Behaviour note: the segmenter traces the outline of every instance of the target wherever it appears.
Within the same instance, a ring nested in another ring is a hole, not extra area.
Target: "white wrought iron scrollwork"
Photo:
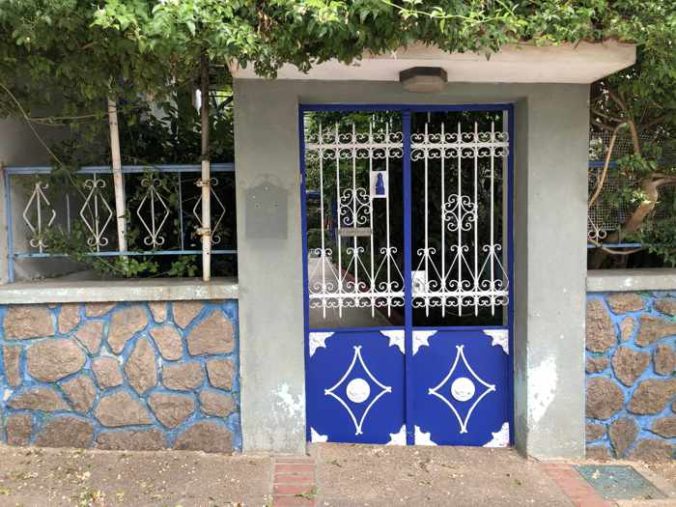
[[[372,317],[378,308],[390,315],[393,309],[404,305],[404,280],[397,257],[401,251],[390,242],[390,197],[387,192],[380,199],[385,205],[385,227],[378,232],[374,229],[374,206],[368,180],[359,179],[356,168],[358,164],[367,164],[369,173],[376,169],[388,177],[391,160],[403,158],[403,133],[391,130],[389,123],[378,129],[372,121],[366,132],[357,130],[355,123],[346,128],[337,123],[326,129],[320,122],[315,132],[306,132],[305,143],[306,167],[312,167],[319,179],[319,209],[321,220],[319,248],[309,248],[308,271],[309,305],[311,309],[320,309],[322,317],[326,318],[330,310],[335,310],[340,318],[346,309],[359,308],[370,309]],[[334,230],[330,231],[327,224],[334,220]]]
[[[221,243],[222,239],[219,233],[221,224],[226,214],[226,208],[222,201],[214,189],[220,183],[216,177],[212,177],[210,181],[210,190],[212,199],[211,203],[212,215],[216,209],[216,216],[215,221],[212,217],[211,243],[215,245]],[[202,198],[200,194],[193,208],[192,212],[198,223],[200,228],[202,227],[201,212],[201,206]]]
[[[509,138],[507,132],[496,131],[492,121],[490,132],[480,132],[475,121],[473,132],[465,132],[458,121],[455,132],[447,133],[442,122],[439,132],[429,132],[430,125],[425,123],[424,132],[411,135],[411,159],[418,164],[413,169],[424,171],[424,205],[425,214],[423,247],[416,250],[414,281],[418,272],[419,283],[413,283],[413,307],[424,309],[427,315],[434,308],[440,308],[443,316],[449,311],[461,315],[470,307],[476,316],[480,308],[489,307],[493,315],[497,307],[506,306],[509,301],[508,278],[502,257],[501,238],[496,237],[495,215],[502,216],[496,208],[496,179],[503,181],[509,147]],[[429,222],[431,185],[439,186],[441,199],[437,209],[441,210],[440,230],[434,233]],[[488,237],[488,244],[480,244],[479,227],[485,227]],[[432,233],[440,242],[439,248],[429,246]],[[479,211],[483,206],[486,219],[479,220]],[[447,186],[454,183],[455,187],[448,193]],[[429,167],[431,159],[436,161],[434,168]]]
[[[29,240],[30,247],[37,248],[42,254],[47,245],[44,237],[44,233],[53,223],[56,217],[56,213],[45,193],[49,185],[39,180],[35,182],[29,199],[23,211],[22,216],[25,223],[31,232],[31,237]],[[32,210],[34,214],[33,218],[29,214]],[[45,218],[42,214],[46,214]]]
[[[147,234],[143,239],[144,244],[154,249],[161,247],[165,242],[165,238],[162,234],[162,230],[169,216],[169,209],[164,199],[158,190],[161,182],[157,177],[152,175],[142,177],[141,184],[146,190],[145,194],[141,200],[137,209],[137,214]],[[148,215],[150,224],[144,218],[144,214]]]
[[[102,193],[106,186],[106,182],[95,174],[91,178],[84,181],[83,187],[86,192],[86,197],[79,213],[83,223],[90,233],[86,241],[90,248],[99,252],[101,249],[109,244],[109,240],[105,235],[107,229],[114,216],[113,211]]]

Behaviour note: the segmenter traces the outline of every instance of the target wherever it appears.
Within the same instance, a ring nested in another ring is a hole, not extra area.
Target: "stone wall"
[[[587,456],[594,459],[623,458],[656,461],[671,459],[676,447],[676,378],[673,373],[676,366],[676,292],[617,292],[613,293],[589,293],[587,302],[586,375]]]
[[[2,427],[2,440],[11,445],[32,445],[54,447],[95,447],[103,449],[152,450],[166,448],[226,452],[240,450],[237,301],[183,302],[35,305],[0,305],[0,379]]]

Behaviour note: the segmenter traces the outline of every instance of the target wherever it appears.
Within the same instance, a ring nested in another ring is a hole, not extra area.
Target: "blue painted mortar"
[[[622,418],[630,418],[635,421],[639,429],[637,437],[627,450],[624,456],[629,456],[639,442],[643,440],[654,440],[669,443],[672,449],[676,448],[676,438],[666,438],[651,431],[654,422],[659,419],[674,416],[672,409],[676,396],[667,402],[663,410],[657,414],[643,415],[631,413],[627,408],[632,397],[641,382],[652,379],[664,381],[674,376],[659,375],[655,372],[653,360],[655,350],[660,345],[669,345],[672,350],[676,350],[676,335],[670,335],[657,340],[646,346],[640,346],[635,342],[640,330],[639,320],[641,316],[648,315],[659,318],[667,322],[671,320],[676,322],[676,317],[671,317],[659,312],[655,307],[655,302],[660,299],[669,297],[676,298],[676,291],[661,291],[657,292],[637,292],[642,298],[644,302],[644,309],[637,311],[615,314],[609,305],[607,298],[618,293],[587,293],[587,301],[597,300],[601,301],[611,319],[615,331],[616,341],[606,352],[594,352],[586,351],[586,358],[606,358],[610,365],[602,372],[586,374],[587,381],[596,377],[604,377],[614,380],[616,384],[622,391],[625,401],[621,409],[609,418],[602,420],[586,417],[587,423],[604,425],[608,429],[613,422]],[[620,346],[639,352],[650,354],[650,361],[647,367],[631,386],[625,386],[616,376],[611,363],[614,354]],[[602,437],[595,440],[588,440],[586,445],[593,447],[601,447],[607,449],[610,456],[619,457],[614,455],[610,439],[606,430]],[[627,316],[634,318],[635,324],[631,334],[626,341],[621,341],[620,324]]]
[[[5,318],[9,305],[0,305],[0,391],[1,395],[0,404],[3,423],[0,427],[0,437],[3,442],[7,441],[4,423],[11,414],[32,414],[35,426],[29,443],[33,444],[47,421],[65,415],[87,421],[94,426],[93,446],[100,432],[159,429],[166,435],[167,446],[172,447],[178,435],[197,422],[208,421],[224,426],[232,435],[233,450],[241,451],[239,359],[238,304],[234,299],[220,302],[194,302],[205,305],[184,330],[174,323],[173,303],[165,303],[168,307],[166,319],[156,322],[147,303],[119,303],[102,317],[86,317],[84,304],[79,305],[80,323],[67,333],[60,333],[57,322],[59,313],[63,305],[41,305],[49,309],[56,334],[50,337],[20,340],[5,338]],[[69,400],[59,385],[80,374],[88,375],[98,387],[96,377],[91,368],[93,359],[103,356],[118,356],[110,350],[107,341],[111,317],[114,313],[127,307],[139,305],[143,307],[147,315],[148,324],[128,341],[119,355],[122,359],[121,369],[123,380],[123,385],[107,389],[97,388],[96,398],[87,412],[64,411],[46,412],[31,410],[18,410],[10,408],[7,403],[13,396],[32,387],[49,387],[58,391],[64,400]],[[92,354],[82,347],[86,355],[86,362],[82,369],[53,383],[37,381],[28,374],[26,349],[30,346],[41,341],[72,337],[88,321],[104,321],[104,331],[99,354]],[[192,356],[188,353],[185,339],[193,329],[214,312],[220,312],[231,322],[233,329],[234,349],[229,353]],[[120,391],[127,391],[145,406],[153,421],[148,425],[113,428],[102,426],[93,413],[103,394],[109,395]],[[133,350],[136,342],[141,336],[146,336],[155,353],[158,370],[158,384],[140,396],[132,388],[122,367]],[[175,429],[165,427],[155,416],[148,403],[148,398],[152,393],[189,394],[194,398],[195,411]],[[192,391],[181,391],[168,389],[161,384],[161,364],[179,364],[187,361],[200,363],[204,376],[203,383]],[[173,361],[162,358],[153,339],[149,335],[150,327],[173,323],[183,342],[183,358]],[[235,411],[223,418],[207,415],[202,412],[198,394],[199,390],[210,390],[232,395],[236,403]],[[206,362],[213,359],[229,359],[234,366],[231,390],[218,389],[211,386],[206,371]],[[9,385],[4,370],[3,345],[23,346],[20,367],[22,383],[16,388]]]

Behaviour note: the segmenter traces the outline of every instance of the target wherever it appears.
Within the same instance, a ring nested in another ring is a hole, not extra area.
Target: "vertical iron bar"
[[[404,300],[405,322],[405,371],[406,391],[409,395],[406,398],[405,414],[406,418],[406,436],[408,445],[414,445],[413,404],[413,397],[409,393],[413,393],[412,363],[413,359],[412,350],[413,313],[412,302],[412,262],[411,255],[412,231],[411,160],[411,113],[408,109],[402,112],[403,130],[403,174],[404,214],[403,218],[404,232],[403,244],[404,254]]]
[[[373,195],[369,195],[369,216],[370,238],[370,285],[369,290],[372,296],[371,299],[371,312],[372,318],[375,317],[375,304],[376,306],[375,293],[376,285],[374,271],[374,264],[375,260],[374,255],[374,235],[373,212]],[[372,118],[369,124],[369,186],[370,184],[370,180],[373,169],[373,121]]]
[[[14,272],[15,268],[14,264],[15,260],[14,252],[13,223],[12,203],[11,180],[9,172],[0,163],[0,169],[3,174],[5,182],[4,188],[5,196],[5,215],[7,222],[7,279],[9,283],[14,282]]]
[[[474,271],[473,275],[474,281],[474,296],[475,316],[478,316],[479,288],[479,282],[478,277],[479,273],[478,258],[479,251],[478,238],[478,230],[479,226],[478,211],[479,204],[478,199],[478,164],[479,150],[478,145],[479,141],[478,128],[478,124],[475,120],[474,125],[474,189],[473,193],[474,215],[474,221],[473,225],[474,233]]]
[[[338,281],[338,304],[339,318],[342,318],[343,292],[342,254],[342,236],[341,232],[342,226],[342,211],[340,191],[340,166],[339,129],[339,123],[335,122],[335,149],[336,171],[336,180],[337,226],[337,241],[338,269],[337,273]]]
[[[319,124],[319,147],[318,154],[319,158],[320,196],[320,230],[321,238],[320,243],[321,251],[320,260],[322,264],[321,267],[321,277],[322,275],[321,291],[322,295],[326,295],[326,258],[325,235],[324,226],[325,222],[324,211],[324,189],[323,166],[323,161],[322,136],[323,134],[321,121]],[[326,298],[322,297],[322,312],[323,318],[326,318]]]
[[[440,251],[441,255],[441,288],[441,309],[442,317],[445,317],[447,287],[446,286],[445,249],[445,217],[444,213],[445,195],[445,162],[446,150],[445,123],[442,121],[441,128],[440,162],[441,164],[441,186],[440,211],[441,215],[440,219],[441,239]]]
[[[460,120],[457,124],[457,180],[458,178],[457,187],[457,240],[456,244],[457,252],[457,280],[458,302],[458,308],[459,316],[462,316],[463,299],[462,292],[464,290],[462,278],[462,264],[463,260],[462,241],[462,223],[463,219],[462,188],[462,134]]]
[[[177,172],[178,183],[177,194],[178,200],[177,204],[179,221],[180,249],[185,250],[184,228],[183,215],[183,207],[182,184],[182,174]]]

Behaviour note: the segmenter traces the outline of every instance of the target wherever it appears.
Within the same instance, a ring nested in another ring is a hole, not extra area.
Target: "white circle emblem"
[[[459,377],[452,383],[451,388],[451,393],[454,398],[459,401],[464,402],[470,400],[474,396],[475,392],[475,385],[469,378],[465,377]]]
[[[346,388],[346,392],[348,399],[354,403],[362,403],[368,399],[370,395],[370,387],[367,381],[361,378],[355,378],[349,382]]]

